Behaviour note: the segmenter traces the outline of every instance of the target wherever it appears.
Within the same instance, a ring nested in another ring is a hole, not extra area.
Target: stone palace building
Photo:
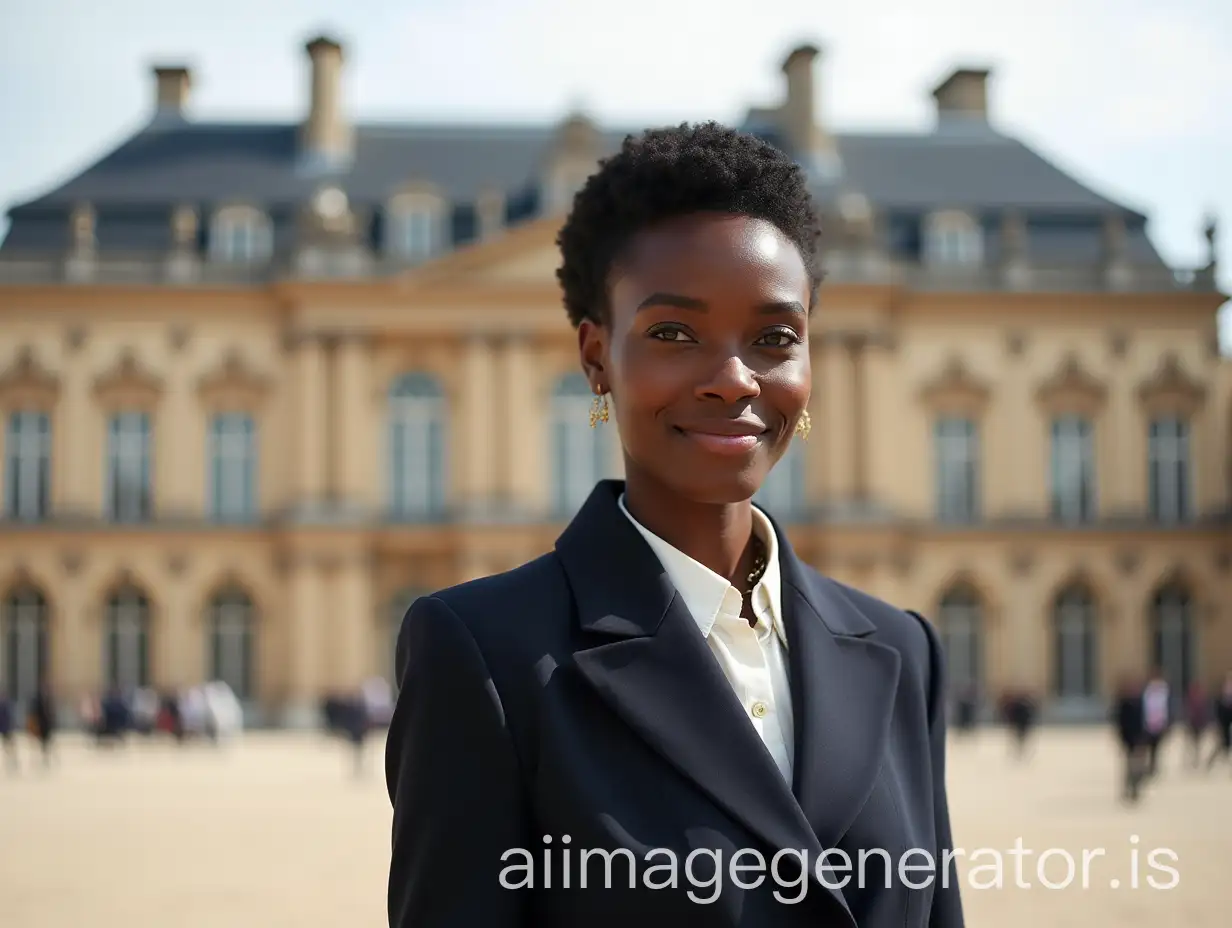
[[[19,699],[45,681],[68,707],[109,685],[175,687],[218,677],[234,686],[259,723],[304,723],[322,695],[391,671],[394,636],[407,604],[420,592],[511,567],[548,549],[597,478],[622,471],[614,425],[589,427],[589,394],[554,278],[556,231],[575,188],[632,127],[605,127],[576,112],[554,125],[356,123],[341,92],[344,48],[325,36],[306,45],[306,107],[300,122],[244,124],[193,119],[187,68],[155,68],[150,123],[91,166],[33,201],[11,207],[11,228],[0,249],[0,397],[3,482],[0,529],[0,684]],[[977,686],[989,705],[1010,685],[1032,688],[1052,718],[1101,718],[1119,675],[1159,664],[1178,688],[1232,669],[1232,361],[1219,355],[1213,222],[1209,264],[1189,270],[1167,267],[1146,233],[1147,217],[1096,192],[995,126],[985,70],[957,69],[935,88],[936,126],[924,133],[840,134],[827,124],[816,101],[818,50],[805,45],[785,58],[781,101],[748,109],[745,126],[784,147],[808,168],[826,212],[828,280],[812,328],[815,379],[812,435],[778,466],[761,495],[806,558],[828,574],[927,615],[944,631],[954,687]]]

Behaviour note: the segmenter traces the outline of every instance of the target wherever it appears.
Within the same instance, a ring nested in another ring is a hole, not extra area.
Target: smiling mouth
[[[739,455],[746,454],[756,448],[768,431],[746,423],[733,423],[729,424],[700,426],[693,428],[674,427],[676,432],[710,452],[729,455]]]

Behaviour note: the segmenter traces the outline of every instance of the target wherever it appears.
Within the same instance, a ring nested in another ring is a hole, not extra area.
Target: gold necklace
[[[754,535],[754,554],[752,568],[747,576],[749,587],[745,592],[749,594],[764,574],[767,566],[767,556],[764,544]]]

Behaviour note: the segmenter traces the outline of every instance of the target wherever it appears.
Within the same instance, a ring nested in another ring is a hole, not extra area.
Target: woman
[[[400,692],[387,743],[387,780],[394,812],[388,919],[394,928],[557,926],[960,926],[962,919],[946,801],[944,695],[939,641],[925,620],[828,579],[798,560],[781,528],[749,501],[796,435],[807,437],[811,380],[808,328],[820,281],[817,216],[801,168],[771,146],[711,123],[659,130],[629,140],[582,188],[559,238],[564,303],[578,334],[580,361],[596,396],[592,425],[619,429],[627,478],[601,482],[548,554],[511,571],[419,598],[404,620],[396,652]]]

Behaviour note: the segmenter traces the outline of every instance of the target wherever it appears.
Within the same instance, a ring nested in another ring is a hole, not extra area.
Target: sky
[[[1220,220],[1221,289],[1232,293],[1232,29],[1232,4],[1224,0],[934,0],[869,0],[841,3],[810,0],[619,0],[218,0],[187,5],[154,0],[0,0],[0,211],[46,191],[88,165],[142,125],[152,112],[154,64],[188,64],[194,73],[190,112],[201,119],[300,119],[307,102],[306,40],[323,32],[341,39],[346,49],[345,100],[355,119],[555,121],[579,106],[601,123],[636,126],[702,119],[738,120],[749,105],[775,104],[782,93],[781,60],[792,47],[808,41],[824,49],[817,73],[820,116],[834,130],[928,130],[933,114],[930,90],[955,66],[989,67],[990,116],[1001,131],[1019,138],[1098,191],[1150,216],[1149,233],[1166,260],[1180,267],[1205,264],[1204,217],[1211,212]],[[1224,346],[1232,354],[1232,302],[1222,312]]]

